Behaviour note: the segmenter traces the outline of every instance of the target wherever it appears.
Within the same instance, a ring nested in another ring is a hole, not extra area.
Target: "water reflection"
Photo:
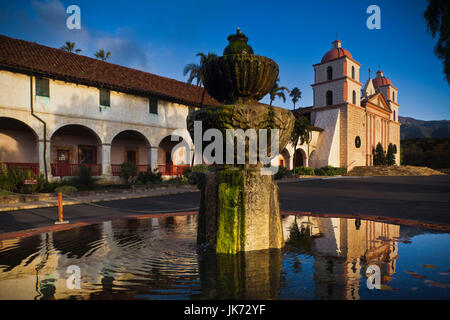
[[[289,250],[293,250],[314,256],[313,271],[316,297],[320,299],[359,299],[358,289],[363,276],[365,278],[366,270],[369,265],[377,265],[381,271],[381,284],[386,284],[395,272],[395,267],[398,256],[398,244],[396,240],[400,238],[400,226],[372,221],[362,221],[358,219],[349,219],[287,216],[284,220],[285,232],[284,232]]]
[[[160,218],[111,221],[74,229],[25,238],[0,241],[0,299],[172,299],[281,299],[290,298],[323,299],[430,298],[450,298],[448,281],[449,267],[448,249],[450,242],[450,234],[431,234],[424,230],[414,230],[390,224],[354,219],[349,219],[290,216],[283,217],[283,227],[286,244],[284,250],[267,250],[234,255],[198,254],[196,248],[197,216],[174,216],[169,218]],[[381,273],[381,290],[369,290],[366,285],[366,269],[372,265],[379,266]],[[81,270],[81,289],[68,289],[66,281],[69,275],[65,272],[70,265],[78,265]]]

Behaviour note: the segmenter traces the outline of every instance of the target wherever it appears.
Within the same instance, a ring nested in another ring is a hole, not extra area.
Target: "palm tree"
[[[294,108],[293,108],[295,111],[295,106],[298,101],[302,98],[302,94],[301,90],[296,87],[291,90],[290,95],[292,97],[292,101],[294,105]]]
[[[294,148],[294,156],[293,160],[294,164],[294,173],[295,171],[295,164],[296,148],[299,142],[302,144],[306,142],[307,142],[309,146],[310,138],[310,127],[311,125],[309,119],[304,116],[299,116],[301,117],[296,117],[293,132],[292,130],[290,141]]]
[[[199,86],[203,85],[203,76],[201,70],[204,64],[207,62],[217,58],[217,54],[211,53],[205,54],[201,52],[195,55],[200,57],[200,64],[191,63],[185,66],[183,73],[184,76],[189,75],[187,82],[187,83],[191,84],[195,79],[196,81],[196,85]]]
[[[200,62],[199,64],[191,63],[185,66],[183,73],[184,76],[189,75],[187,82],[187,83],[191,84],[195,79],[196,81],[196,85],[198,86],[202,86],[203,84],[203,78],[202,67],[208,62],[213,60],[217,58],[217,54],[211,53],[206,54],[199,52],[201,53],[199,53],[195,55],[200,57]],[[205,93],[205,88],[203,88],[202,96],[200,106],[202,108],[203,104]]]
[[[64,46],[63,46],[59,49],[69,52],[74,52],[78,53],[82,51],[81,49],[75,49],[75,43],[73,42],[67,41]]]
[[[105,53],[106,52],[102,49],[100,50],[99,50],[93,55],[97,58],[103,61],[105,61],[110,58],[111,54],[109,51]]]
[[[276,97],[281,98],[283,101],[284,102],[286,101],[286,97],[283,91],[285,91],[288,93],[290,92],[288,88],[284,87],[280,87],[279,84],[280,79],[278,77],[275,83],[269,93],[270,95],[270,106],[272,106],[272,103]]]

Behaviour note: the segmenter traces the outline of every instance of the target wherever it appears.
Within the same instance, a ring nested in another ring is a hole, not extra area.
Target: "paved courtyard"
[[[415,220],[450,225],[450,176],[406,177],[371,177],[357,178],[351,177],[308,180],[296,182],[279,184],[281,211],[310,212],[316,214],[356,214]],[[128,215],[140,215],[172,212],[189,212],[197,210],[200,195],[198,191],[184,193],[135,199],[119,200],[64,206],[64,218],[72,222]],[[5,232],[21,230],[44,226],[52,225],[57,218],[57,207],[44,208],[15,211],[0,212],[0,232]]]

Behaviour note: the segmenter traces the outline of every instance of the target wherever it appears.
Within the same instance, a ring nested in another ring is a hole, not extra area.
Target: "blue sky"
[[[426,120],[450,119],[450,88],[444,79],[442,62],[435,57],[433,49],[436,42],[427,31],[423,13],[427,5],[426,0],[403,1],[348,0],[340,1],[317,0],[265,1],[204,0],[126,1],[120,0],[98,1],[55,0],[33,1],[12,1],[0,0],[0,34],[36,42],[53,47],[60,47],[67,41],[73,41],[83,50],[81,54],[93,57],[95,51],[101,48],[112,52],[111,62],[184,81],[182,70],[187,63],[198,62],[197,52],[213,52],[221,54],[227,43],[226,36],[235,32],[237,25],[249,38],[249,43],[257,54],[270,57],[280,65],[280,84],[289,88],[300,87],[304,96],[299,106],[312,106],[313,64],[318,63],[329,49],[337,33],[343,47],[351,52],[354,59],[361,63],[360,81],[364,83],[368,77],[368,68],[372,69],[372,76],[380,68],[399,90],[400,115]],[[81,30],[67,30],[66,25],[66,8],[73,3],[81,8]],[[367,7],[374,4],[381,8],[381,30],[370,30],[366,27]],[[273,104],[292,109],[292,102],[278,100]]]

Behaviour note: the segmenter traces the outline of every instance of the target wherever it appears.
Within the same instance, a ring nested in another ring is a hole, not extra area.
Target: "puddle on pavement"
[[[0,241],[0,299],[230,299],[450,299],[450,234],[430,230],[356,219],[283,216],[283,225],[286,244],[283,250],[268,250],[235,255],[198,254],[196,248],[197,216],[174,216],[172,217],[109,221],[68,230]],[[80,288],[69,278],[78,267],[80,272]],[[375,273],[365,274],[368,270]]]

